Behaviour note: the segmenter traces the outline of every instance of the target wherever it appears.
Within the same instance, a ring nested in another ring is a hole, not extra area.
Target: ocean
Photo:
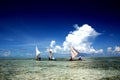
[[[48,61],[48,59],[42,59],[41,61],[37,61],[31,58],[17,58],[19,59],[11,58],[0,58],[0,80],[120,80],[120,57],[102,57],[86,58],[84,57],[82,61],[75,60],[73,61],[69,61],[68,59],[64,58],[59,58],[55,61]]]

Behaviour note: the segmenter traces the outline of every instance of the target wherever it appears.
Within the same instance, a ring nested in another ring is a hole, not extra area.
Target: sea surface
[[[55,61],[48,61],[48,59],[42,59],[41,61],[37,61],[33,59],[16,59],[12,58],[6,59],[0,58],[0,80],[120,80],[120,57],[98,57],[94,58],[83,58],[83,60],[81,61],[76,60],[72,61],[68,61],[70,60],[64,58],[60,58]]]

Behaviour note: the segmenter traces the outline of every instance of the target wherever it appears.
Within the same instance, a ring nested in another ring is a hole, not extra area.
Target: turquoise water
[[[109,80],[120,79],[119,75],[120,77],[120,57],[116,57],[112,58],[83,58],[83,61],[69,61],[66,59],[59,59],[55,61],[49,61],[46,59],[45,59],[41,61],[36,61],[33,59],[0,59],[0,80]]]

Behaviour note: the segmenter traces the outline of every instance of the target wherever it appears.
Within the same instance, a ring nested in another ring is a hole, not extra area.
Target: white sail
[[[71,51],[71,55],[72,59],[76,57],[76,56],[80,53],[76,50],[71,46],[70,49]]]
[[[38,57],[39,56],[41,52],[39,51],[37,45],[36,48],[36,57]]]
[[[49,49],[49,58],[52,59],[53,54],[53,50],[51,49]]]

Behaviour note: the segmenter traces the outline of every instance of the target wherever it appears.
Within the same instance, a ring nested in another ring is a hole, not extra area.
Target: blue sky
[[[1,1],[0,4],[0,56],[4,56],[6,53],[5,57],[8,53],[8,56],[22,55],[23,56],[34,56],[35,45],[36,46],[37,44],[39,48],[44,54],[44,52],[49,46],[52,40],[54,40],[55,41],[57,45],[62,46],[64,41],[65,41],[70,31],[75,31],[75,29],[72,25],[78,24],[79,28],[80,27],[85,24],[88,24],[97,32],[102,34],[98,36],[92,41],[92,47],[97,50],[97,49],[101,49],[105,50],[102,52],[106,53],[107,52],[107,48],[111,48],[112,52],[116,51],[115,49],[117,46],[117,52],[115,53],[120,53],[120,35],[119,37],[120,31],[119,33],[120,27],[120,22],[119,24],[120,18],[120,13],[119,4],[118,2],[113,0],[107,1],[86,1],[88,0],[82,1],[74,1],[70,0],[56,1],[35,1],[29,0],[31,1]]]

